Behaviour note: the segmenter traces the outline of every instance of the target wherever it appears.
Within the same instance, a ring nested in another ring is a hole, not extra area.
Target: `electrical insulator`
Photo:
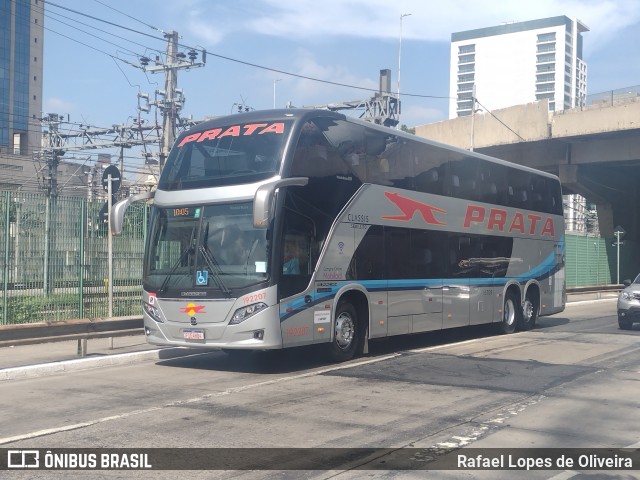
[[[140,58],[140,62],[142,66],[147,66],[149,63],[150,59],[148,57],[144,57],[144,56]]]
[[[195,61],[198,55],[196,51],[193,49],[191,49],[188,54],[189,57],[192,62]]]

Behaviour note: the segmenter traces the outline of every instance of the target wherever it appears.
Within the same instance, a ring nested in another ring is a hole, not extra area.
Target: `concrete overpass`
[[[611,102],[556,113],[548,112],[547,100],[490,112],[479,112],[474,115],[416,127],[416,135],[481,153],[556,174],[560,177],[564,193],[577,193],[596,204],[601,235],[612,238],[614,227],[621,224],[625,229],[629,240],[640,240],[640,97],[636,96],[620,102]]]

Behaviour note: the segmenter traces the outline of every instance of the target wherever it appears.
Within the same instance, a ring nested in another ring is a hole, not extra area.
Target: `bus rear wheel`
[[[520,325],[520,330],[525,331],[531,330],[534,327],[538,317],[538,300],[534,298],[534,294],[527,294],[523,307],[522,321]]]
[[[357,309],[351,303],[345,302],[340,302],[337,307],[333,327],[333,339],[329,347],[329,356],[332,361],[340,362],[348,360],[352,358],[356,355],[358,348],[362,343],[361,339],[362,335],[358,319]]]
[[[500,331],[506,334],[510,334],[514,332],[517,326],[522,320],[522,313],[517,296],[512,290],[506,293],[504,302],[502,320],[500,326]]]

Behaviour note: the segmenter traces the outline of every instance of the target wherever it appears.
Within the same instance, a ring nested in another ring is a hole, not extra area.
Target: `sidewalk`
[[[176,347],[161,347],[149,345],[141,330],[139,334],[82,340],[71,340],[0,347],[0,381],[21,378],[30,378],[58,372],[92,368],[108,365],[123,365],[146,361],[153,361],[194,354],[198,350]],[[614,302],[617,297],[617,291],[604,291],[601,292],[577,293],[569,295],[567,304],[583,302],[608,301]]]

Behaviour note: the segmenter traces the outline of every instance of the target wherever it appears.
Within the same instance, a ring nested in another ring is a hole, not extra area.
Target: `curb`
[[[42,376],[51,374],[85,370],[105,366],[112,366],[127,365],[149,361],[160,360],[165,360],[201,353],[194,349],[179,347],[168,347],[159,349],[110,355],[97,356],[92,358],[75,359],[57,362],[8,368],[0,370],[0,381],[22,379],[36,378]]]

